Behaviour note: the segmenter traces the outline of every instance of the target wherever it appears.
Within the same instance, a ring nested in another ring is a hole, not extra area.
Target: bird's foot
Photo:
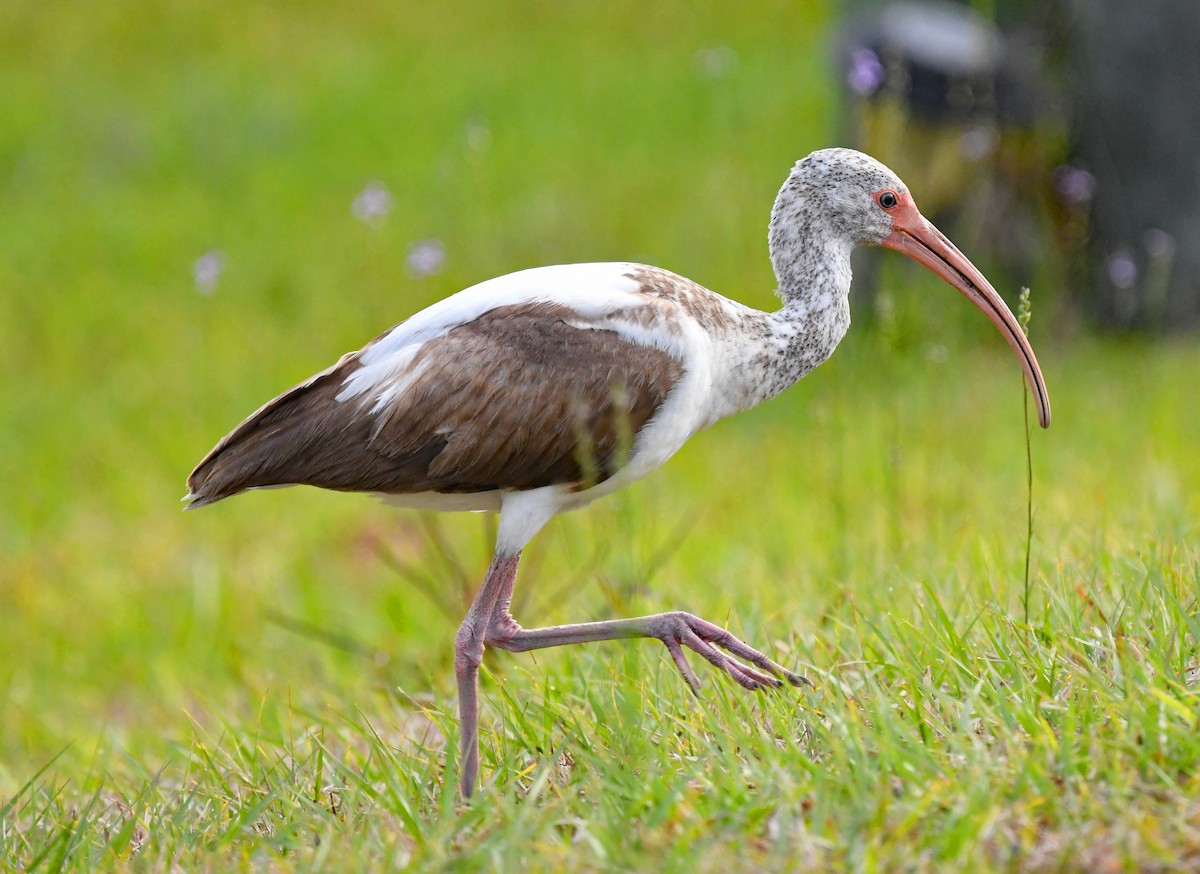
[[[689,648],[729,675],[743,687],[755,691],[767,688],[780,688],[787,682],[794,686],[812,685],[807,678],[786,669],[726,630],[689,613],[677,611],[644,618],[645,632],[665,644],[681,674],[693,692],[699,696],[701,683],[684,656],[683,647]]]

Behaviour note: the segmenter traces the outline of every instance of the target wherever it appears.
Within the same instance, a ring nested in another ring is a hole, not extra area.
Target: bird
[[[1030,386],[1041,427],[1050,426],[1050,400],[1041,369],[1019,322],[987,279],[919,210],[901,178],[874,158],[849,148],[815,150],[794,164],[773,204],[767,238],[782,307],[769,313],[749,307],[665,269],[631,262],[585,263],[529,268],[482,282],[434,303],[262,406],[217,443],[187,478],[189,510],[250,490],[291,485],[376,494],[401,507],[498,513],[494,554],[453,643],[460,720],[458,786],[465,799],[475,791],[479,768],[477,675],[486,646],[518,653],[576,643],[648,637],[662,641],[686,684],[699,695],[700,680],[684,656],[688,649],[750,691],[807,684],[807,680],[715,624],[683,611],[540,628],[523,628],[509,612],[522,550],[554,515],[586,506],[659,468],[693,436],[723,418],[751,408],[782,392],[828,359],[850,325],[851,250],[860,245],[878,245],[900,252],[934,272],[986,314],[1014,350]]]

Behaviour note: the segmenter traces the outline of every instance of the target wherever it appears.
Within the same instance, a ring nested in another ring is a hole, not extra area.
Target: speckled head
[[[1047,391],[1036,357],[1015,317],[988,281],[960,251],[919,212],[906,186],[891,170],[869,156],[850,149],[836,148],[814,152],[796,164],[776,198],[770,225],[770,252],[783,299],[805,311],[835,312],[840,304],[843,320],[849,322],[845,301],[850,285],[850,251],[858,244],[877,244],[901,252],[937,274],[980,308],[1003,334],[1021,362],[1036,399],[1040,425],[1049,426],[1050,408]]]
[[[830,238],[831,243],[843,243],[850,246],[883,242],[892,231],[892,217],[875,199],[884,191],[890,191],[897,197],[908,194],[908,189],[895,173],[874,158],[852,149],[831,148],[814,152],[797,162],[778,194],[772,214],[771,229],[772,245],[785,243],[786,237],[801,234]]]

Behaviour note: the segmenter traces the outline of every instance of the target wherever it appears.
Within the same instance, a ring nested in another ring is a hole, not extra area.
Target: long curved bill
[[[1036,399],[1039,423],[1044,429],[1050,425],[1051,411],[1046,385],[1033,350],[1015,317],[994,288],[975,266],[931,223],[920,214],[908,193],[899,196],[899,204],[891,210],[893,217],[893,231],[881,244],[902,253],[925,266],[957,289],[988,316],[1014,350]]]

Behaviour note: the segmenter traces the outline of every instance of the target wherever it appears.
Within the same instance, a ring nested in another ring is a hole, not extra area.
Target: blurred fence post
[[[1099,326],[1119,330],[1168,330],[1200,327],[1200,2],[1196,0],[1038,0],[1012,0],[989,9],[992,19],[974,11],[980,4],[934,0],[877,3],[858,0],[843,27],[837,51],[847,98],[843,127],[847,139],[891,164],[919,191],[923,208],[954,226],[954,235],[1021,284],[1037,284]],[[870,291],[870,263],[866,279],[859,292]],[[1067,295],[1056,296],[1052,289],[1066,286]]]
[[[1079,292],[1080,302],[1101,325],[1114,328],[1168,329],[1200,325],[1200,9],[1195,0],[1145,0],[1135,5],[1122,0],[1088,0],[1077,5],[1071,55],[1075,106],[1073,130],[1074,152],[1096,179],[1090,212],[1090,239]]]

